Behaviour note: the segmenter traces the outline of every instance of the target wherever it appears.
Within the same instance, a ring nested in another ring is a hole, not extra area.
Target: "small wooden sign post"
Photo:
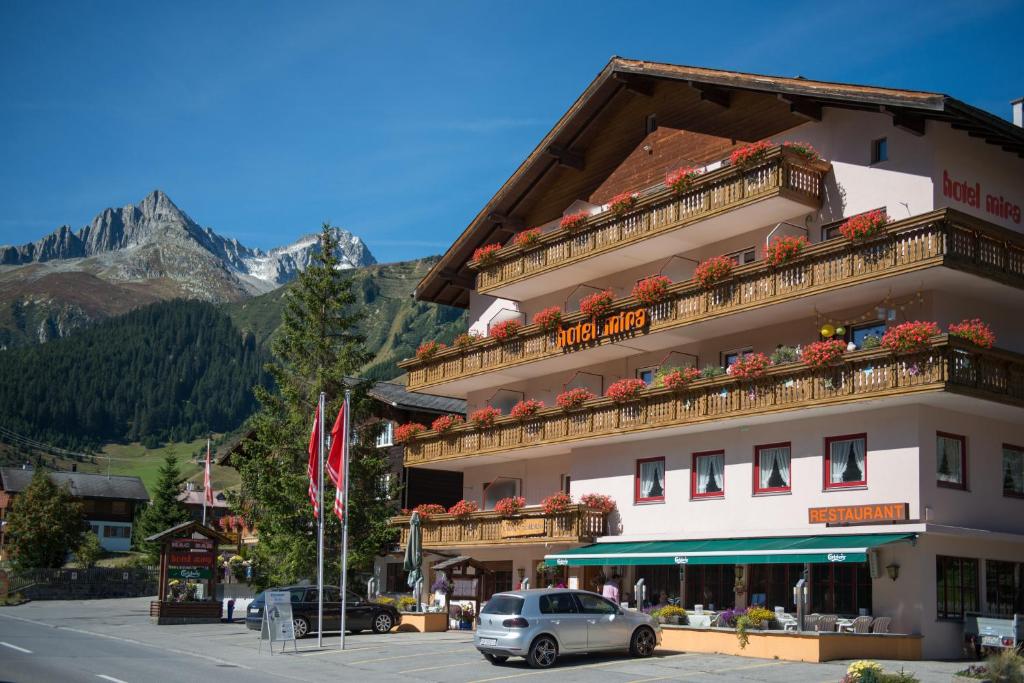
[[[216,560],[219,543],[230,543],[231,539],[220,532],[191,520],[149,537],[146,541],[160,543],[160,573],[157,600],[151,601],[150,614],[151,620],[158,625],[200,623],[219,623],[222,614],[221,604],[215,595],[219,572]],[[177,581],[180,589],[172,590],[171,581]],[[199,587],[204,588],[200,597]],[[196,586],[194,594],[190,586]]]

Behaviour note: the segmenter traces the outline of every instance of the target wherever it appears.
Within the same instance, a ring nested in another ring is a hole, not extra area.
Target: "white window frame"
[[[377,434],[376,443],[377,448],[386,448],[394,445],[393,438],[394,424],[391,420],[382,421],[383,429]]]

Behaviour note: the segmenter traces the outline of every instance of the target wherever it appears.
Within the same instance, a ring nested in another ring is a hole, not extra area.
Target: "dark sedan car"
[[[346,603],[346,632],[357,633],[370,629],[376,633],[385,633],[401,622],[400,613],[392,606],[369,602],[349,590]],[[318,593],[316,587],[293,586],[269,589],[275,591],[289,591],[291,598],[295,634],[298,639],[318,630]],[[327,586],[324,597],[324,632],[340,631],[340,590]],[[246,616],[247,629],[260,630],[266,594],[260,593],[249,605]]]

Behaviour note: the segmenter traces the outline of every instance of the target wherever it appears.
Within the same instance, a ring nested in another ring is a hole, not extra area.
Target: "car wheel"
[[[508,656],[496,655],[485,652],[484,656],[487,661],[494,665],[499,665],[503,664],[508,660]]]
[[[630,652],[633,657],[639,657],[644,658],[652,656],[656,647],[657,641],[654,631],[647,627],[643,627],[636,630],[631,638],[630,647]]]
[[[380,634],[389,632],[393,626],[394,623],[391,615],[385,612],[386,613],[380,613],[374,618],[373,627],[373,632]]]
[[[293,620],[293,627],[296,639],[304,638],[309,632],[309,623],[304,617],[295,617]]]
[[[531,668],[547,668],[553,665],[557,658],[558,652],[557,643],[549,636],[541,636],[534,640],[526,657],[527,662]]]

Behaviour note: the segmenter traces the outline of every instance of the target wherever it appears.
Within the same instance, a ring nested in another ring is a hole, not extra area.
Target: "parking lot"
[[[339,651],[337,635],[328,636],[319,650],[315,636],[298,642],[296,653],[289,642],[285,653],[268,654],[266,642],[260,655],[258,637],[241,623],[161,627],[149,624],[147,599],[31,603],[14,608],[0,608],[0,667],[4,680],[40,682],[45,681],[192,681],[200,679],[222,681],[446,681],[456,683],[500,681],[533,681],[634,683],[678,680],[812,682],[837,682],[843,677],[847,662],[812,664],[659,650],[653,658],[635,661],[625,656],[575,657],[561,659],[551,670],[530,670],[522,660],[511,660],[503,666],[491,666],[473,649],[470,632],[362,634],[346,638],[347,650]],[[949,662],[884,663],[890,671],[904,667],[917,674],[923,683],[950,683],[953,673],[966,665]]]

